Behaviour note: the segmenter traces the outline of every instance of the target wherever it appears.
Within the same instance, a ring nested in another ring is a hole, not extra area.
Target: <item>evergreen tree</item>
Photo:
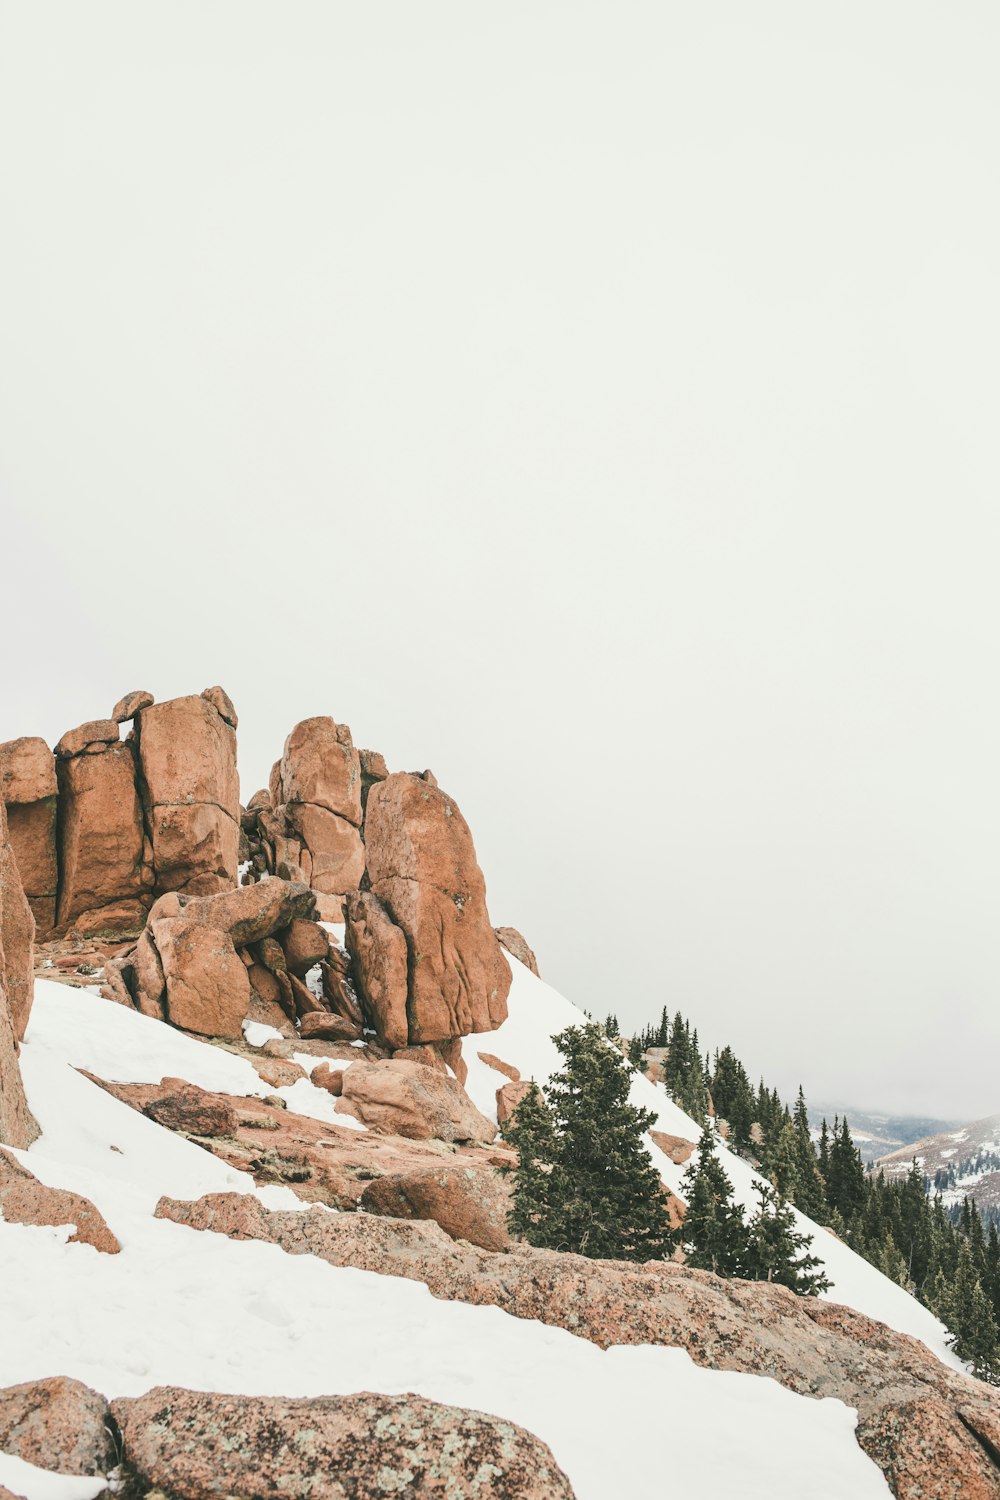
[[[801,1295],[817,1295],[831,1285],[823,1270],[823,1262],[809,1252],[811,1237],[797,1230],[793,1210],[770,1185],[761,1185],[756,1188],[760,1202],[749,1223],[745,1273],[749,1279],[780,1283]]]
[[[636,1035],[631,1040],[629,1044],[629,1060],[630,1064],[634,1069],[639,1070],[642,1065],[642,1057],[644,1049],[642,1040],[640,1036]]]
[[[552,1176],[557,1158],[557,1148],[553,1115],[537,1085],[533,1082],[533,1088],[519,1103],[502,1130],[504,1140],[518,1152],[518,1164],[512,1171],[513,1183],[512,1204],[508,1217],[510,1233],[539,1248],[557,1248],[562,1231],[553,1213],[553,1189]]]
[[[825,1192],[812,1139],[804,1093],[800,1084],[793,1114],[793,1123],[795,1143],[795,1161],[797,1182],[793,1198],[796,1205],[808,1216],[820,1222],[825,1218]]]
[[[552,1078],[539,1108],[525,1116],[523,1100],[505,1130],[505,1137],[518,1148],[519,1164],[513,1171],[513,1206],[510,1223],[530,1244],[572,1251],[593,1257],[644,1261],[668,1255],[672,1242],[660,1179],[645,1149],[643,1137],[657,1117],[628,1103],[631,1072],[619,1050],[608,1044],[598,1024],[568,1028],[553,1038],[565,1062],[561,1071]]]
[[[733,1203],[732,1186],[716,1154],[716,1140],[713,1125],[706,1123],[699,1138],[697,1158],[692,1159],[682,1180],[681,1193],[688,1205],[677,1236],[685,1251],[687,1263],[697,1269],[709,1270],[720,1276],[737,1276],[745,1274],[747,1254],[747,1234],[742,1207]]]
[[[606,1019],[604,1028],[606,1036],[610,1039],[617,1039],[620,1035],[620,1030],[617,1018],[614,1013],[609,1013]]]

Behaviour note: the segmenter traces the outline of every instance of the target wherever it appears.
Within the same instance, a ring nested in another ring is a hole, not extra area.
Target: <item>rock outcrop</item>
[[[490,1142],[496,1137],[496,1126],[477,1110],[457,1080],[422,1064],[402,1059],[393,1059],[372,1063],[356,1063],[344,1074],[341,1095],[336,1106],[337,1112],[350,1114],[368,1127],[415,1139],[433,1138],[449,1142]]]
[[[0,799],[0,1141],[19,1148],[26,1148],[38,1136],[38,1128],[28,1108],[18,1062],[18,1048],[28,1020],[33,992],[33,920],[21,887],[17,866],[8,837],[4,802]]]
[[[206,1500],[210,1496],[240,1496],[244,1500],[272,1500],[281,1494],[301,1500],[380,1500],[389,1495],[428,1500],[573,1500],[571,1486],[546,1445],[523,1429],[494,1416],[433,1402],[415,1395],[391,1396],[369,1393],[308,1398],[230,1396],[159,1387],[138,1398],[112,1401],[111,1413],[121,1432],[125,1470],[145,1494],[168,1494],[175,1500]]]
[[[477,863],[471,833],[456,804],[433,783],[410,773],[397,773],[374,785],[368,797],[365,824],[366,869],[372,893],[405,938],[408,956],[406,1006],[410,1044],[441,1041],[497,1027],[506,1019],[510,972],[488,918],[484,879]],[[359,993],[368,992],[370,953],[348,923],[347,943],[359,970]]]
[[[35,1466],[61,1474],[97,1476],[107,1474],[118,1462],[106,1400],[83,1383],[63,1376],[57,1376],[0,1389],[0,1450]]]
[[[453,1238],[494,1251],[503,1251],[511,1244],[507,1221],[512,1199],[511,1188],[494,1166],[485,1163],[480,1167],[447,1165],[439,1167],[384,1175],[369,1183],[361,1194],[358,1206],[367,1212],[397,1219],[432,1220]]]
[[[118,727],[108,720],[115,737],[90,740],[84,736],[97,730],[93,724],[62,738],[57,747],[59,855],[60,881],[56,923],[62,928],[77,924],[83,932],[114,936],[133,934],[142,928],[151,887],[151,872],[144,865],[144,831],[142,807],[136,781],[136,764],[132,743],[118,741]]]
[[[512,927],[504,926],[495,928],[496,936],[502,945],[534,974],[539,975],[537,960],[534,953],[520,932]]]
[[[216,1193],[189,1204],[161,1198],[156,1214],[193,1227],[278,1244],[290,1254],[313,1254],[329,1262],[425,1282],[436,1298],[499,1307],[512,1315],[563,1328],[604,1348],[617,1344],[657,1344],[684,1348],[695,1362],[708,1368],[769,1375],[791,1390],[810,1397],[834,1397],[859,1410],[858,1442],[885,1474],[898,1500],[961,1496],[963,1500],[1000,1500],[1000,1400],[991,1388],[948,1369],[920,1343],[847,1308],[792,1293],[767,1283],[723,1279],[664,1261],[638,1266],[515,1245],[502,1255],[449,1239],[437,1225],[357,1215],[272,1211],[245,1195]]]
[[[229,705],[229,717],[225,717],[211,696],[190,696],[144,707],[135,719],[146,814],[150,833],[154,886],[157,891],[181,890],[194,895],[207,895],[233,887],[237,879],[240,810],[235,731],[231,719],[236,717]],[[205,691],[218,696],[220,688]]]
[[[0,796],[6,805],[9,840],[14,853],[24,891],[31,908],[39,938],[46,936],[55,925],[58,876],[56,833],[58,791],[54,755],[42,738],[25,737],[0,745]]]
[[[119,1243],[99,1211],[88,1199],[74,1192],[46,1187],[8,1151],[0,1149],[0,1217],[10,1223],[56,1226],[71,1224],[76,1227],[68,1242],[89,1245],[101,1252],[115,1254],[121,1249]]]
[[[324,929],[311,920],[315,897],[306,886],[275,879],[253,885],[233,888],[211,896],[190,896],[170,891],[157,899],[150,911],[148,923],[135,947],[107,965],[108,998],[125,998],[145,1015],[167,1020],[180,1028],[200,1035],[239,1040],[246,1018],[282,1027],[316,1011],[326,1014],[329,1003],[290,969],[286,951],[292,954],[292,970],[310,958],[316,974],[331,951]],[[344,1020],[342,1028],[348,1041],[359,1035],[360,1028]]]

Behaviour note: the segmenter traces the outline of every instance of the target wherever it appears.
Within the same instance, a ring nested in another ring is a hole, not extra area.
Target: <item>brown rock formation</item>
[[[406,934],[391,919],[378,897],[373,892],[357,892],[348,897],[345,942],[353,960],[362,1008],[369,1023],[384,1044],[394,1049],[407,1046],[409,1035],[407,1016],[408,970]]]
[[[58,751],[57,769],[59,786],[58,821],[60,884],[56,921],[63,928],[84,916],[108,909],[108,935],[135,935],[142,927],[149,886],[143,871],[144,832],[141,806],[135,782],[135,765],[131,744],[118,741],[116,725],[113,742],[97,741],[97,753]],[[60,740],[60,746],[77,743],[81,730]]]
[[[156,1215],[195,1227],[278,1244],[290,1254],[311,1253],[330,1262],[425,1282],[434,1297],[500,1307],[511,1315],[561,1327],[604,1348],[617,1344],[655,1344],[683,1347],[695,1362],[708,1368],[769,1375],[791,1390],[810,1397],[834,1397],[859,1410],[858,1442],[886,1475],[897,1499],[999,1500],[1000,1397],[989,1387],[946,1369],[922,1344],[852,1310],[766,1284],[722,1279],[667,1262],[637,1266],[515,1246],[502,1255],[449,1239],[437,1225],[355,1215],[271,1211],[244,1195],[216,1194],[189,1204],[161,1198]]]
[[[63,1474],[96,1476],[107,1474],[118,1462],[104,1398],[77,1380],[57,1376],[0,1389],[0,1450],[41,1468]]]
[[[534,974],[538,977],[539,973],[536,956],[520,932],[513,927],[505,926],[495,928],[496,936],[504,948],[528,968]]]
[[[141,710],[152,705],[155,701],[153,695],[144,690],[133,690],[122,697],[116,704],[112,712],[111,719],[118,724],[132,721]]]
[[[650,1136],[656,1146],[676,1165],[681,1165],[687,1162],[696,1148],[696,1143],[655,1129],[650,1131]]]
[[[27,1023],[33,991],[33,969],[30,940],[27,954],[22,950],[25,906],[16,864],[8,841],[5,806],[0,798],[0,1141],[24,1149],[38,1136],[38,1128],[27,1106],[17,1057],[19,1037]],[[15,1009],[19,1028],[15,1027]]]
[[[8,1152],[0,1148],[0,1215],[8,1222],[25,1224],[57,1226],[74,1223],[76,1229],[69,1242],[87,1244],[104,1253],[118,1253],[120,1245],[96,1207],[86,1198],[72,1192],[46,1187]]]
[[[383,1176],[368,1184],[361,1195],[359,1206],[367,1212],[396,1219],[433,1220],[451,1237],[494,1251],[506,1250],[510,1242],[507,1219],[511,1204],[511,1189],[494,1167],[484,1164],[481,1168],[448,1166]]]
[[[272,1500],[279,1494],[313,1500],[378,1500],[390,1494],[424,1500],[572,1500],[572,1489],[546,1445],[520,1427],[490,1415],[432,1402],[416,1396],[357,1395],[303,1399],[215,1395],[161,1386],[141,1397],[114,1401],[110,1408],[122,1434],[127,1472],[138,1481],[140,1493],[167,1493],[176,1500],[207,1500],[211,1496],[240,1496],[244,1500]]]
[[[54,926],[58,883],[56,832],[57,810],[57,785],[54,755],[42,738],[25,737],[0,745],[0,795],[6,804],[9,840],[14,853],[24,891],[29,901],[39,937],[45,937]]]
[[[371,1129],[379,1129],[413,1139],[435,1138],[450,1142],[474,1141],[489,1143],[496,1137],[496,1126],[477,1110],[457,1080],[418,1063],[397,1059],[373,1063],[357,1063],[344,1074],[342,1095],[336,1107],[339,1112],[350,1114]]]
[[[236,885],[240,813],[235,730],[213,701],[200,696],[188,696],[144,707],[137,719],[139,753],[152,846],[152,862],[157,890],[183,890],[191,894],[208,895]]]
[[[391,919],[405,934],[408,956],[408,1041],[414,1043],[438,1041],[498,1027],[506,1017],[510,972],[488,920],[483,876],[476,861],[471,833],[456,804],[436,786],[410,773],[397,773],[372,786],[368,799],[365,828],[368,875],[371,887]],[[368,989],[367,975],[361,974],[362,990]]]
[[[247,970],[238,955],[228,934],[213,927],[195,925],[182,916],[151,921],[150,929],[165,977],[167,1018],[176,1026],[205,1036],[238,1037],[249,1007],[250,987]]]
[[[497,1124],[501,1127],[508,1122],[523,1099],[535,1090],[537,1086],[534,1082],[526,1080],[512,1080],[499,1087],[496,1091]]]

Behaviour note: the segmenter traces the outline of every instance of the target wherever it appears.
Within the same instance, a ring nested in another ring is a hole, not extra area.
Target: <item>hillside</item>
[[[827,1102],[809,1105],[809,1121],[818,1136],[824,1118],[830,1126],[836,1117],[848,1119],[852,1137],[866,1163],[908,1147],[927,1136],[958,1128],[959,1122],[918,1116],[895,1115],[861,1110],[845,1103]]]
[[[925,1136],[911,1144],[878,1157],[874,1167],[884,1172],[888,1179],[905,1176],[915,1159],[930,1182],[932,1191],[940,1191],[946,1206],[957,1206],[967,1196],[982,1209],[1000,1209],[1000,1115],[991,1115],[980,1120]]]
[[[797,1215],[832,1283],[823,1299],[797,1297],[780,1286],[718,1278],[677,1261],[599,1261],[512,1241],[508,1228],[510,1150],[496,1131],[532,1078],[545,1082],[561,1061],[551,1038],[582,1014],[538,976],[532,951],[513,928],[492,928],[469,826],[430,773],[394,773],[331,719],[304,721],[290,733],[267,790],[237,802],[235,710],[220,688],[164,704],[129,693],[111,715],[64,735],[55,755],[37,739],[0,747],[10,839],[0,825],[0,1247],[0,1500],[90,1500],[122,1489],[196,1500],[207,1494],[305,1494],[316,1500],[446,1494],[456,1500],[659,1497],[664,1475],[632,1432],[666,1432],[672,1483],[685,1492],[812,1500],[938,1494],[999,1500],[1000,1405],[991,1390],[964,1375],[936,1318],[826,1230]],[[631,1098],[658,1116],[646,1143],[677,1220],[685,1213],[681,1183],[700,1131],[660,1088],[634,1073]],[[720,1158],[741,1202],[750,1205],[756,1174],[720,1143]]]

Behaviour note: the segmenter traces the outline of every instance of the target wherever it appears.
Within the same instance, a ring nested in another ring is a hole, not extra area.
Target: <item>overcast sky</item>
[[[402,3],[8,0],[0,5],[0,610],[0,737],[59,734],[141,686],[164,698],[222,682],[238,705],[244,795],[255,791],[297,719],[329,712],[399,769],[432,768],[471,822],[495,920],[522,927],[547,976],[579,1004],[634,1024],[676,1007],[780,1087],[869,1106],[969,1117],[1000,1110],[1000,661],[1000,376],[1000,107],[996,3],[887,3]]]

